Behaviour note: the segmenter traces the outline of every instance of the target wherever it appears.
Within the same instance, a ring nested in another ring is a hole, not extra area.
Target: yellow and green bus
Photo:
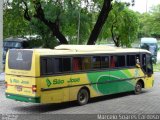
[[[151,53],[147,50],[130,48],[120,48],[112,47],[101,45],[62,45],[55,47],[55,49],[17,49],[11,50],[7,53],[6,64],[5,76],[6,92],[6,97],[18,101],[38,103],[58,103],[77,100],[79,105],[83,105],[87,103],[90,98],[100,96],[113,94],[131,91],[134,91],[136,95],[142,92],[142,88],[152,88],[154,81],[153,74],[153,70],[151,57]]]

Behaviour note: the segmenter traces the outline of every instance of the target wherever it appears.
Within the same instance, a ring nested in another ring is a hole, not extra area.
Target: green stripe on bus
[[[130,91],[134,90],[134,85],[133,83],[134,79],[129,81],[121,81],[123,79],[131,78],[131,73],[130,75],[129,71],[117,70],[113,71],[105,72],[99,72],[95,74],[96,73],[92,74],[94,73],[88,73],[88,77],[90,82],[93,83],[93,82],[98,83],[104,83],[108,81],[112,81],[114,82],[109,82],[105,84],[94,84],[93,87],[96,91],[104,95],[108,94],[112,94],[122,92]],[[119,79],[120,81],[118,81]]]
[[[26,102],[39,103],[40,103],[40,97],[32,97],[26,96],[18,95],[7,93],[6,94],[6,98],[7,98],[19,101]]]

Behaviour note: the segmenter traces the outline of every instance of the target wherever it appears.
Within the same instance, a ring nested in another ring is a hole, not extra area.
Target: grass
[[[153,68],[154,72],[160,72],[160,63],[156,63],[158,64],[153,64]]]

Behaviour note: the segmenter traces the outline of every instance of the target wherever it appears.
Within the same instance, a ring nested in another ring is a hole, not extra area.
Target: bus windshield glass
[[[16,41],[4,41],[3,44],[4,47],[15,48],[20,48],[21,47],[21,43]]]

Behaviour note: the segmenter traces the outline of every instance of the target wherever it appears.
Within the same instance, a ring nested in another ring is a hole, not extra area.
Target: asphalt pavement
[[[87,120],[82,118],[82,116],[78,116],[77,114],[83,114],[81,115],[90,114],[141,114],[159,114],[160,116],[160,107],[159,103],[160,97],[160,82],[159,75],[160,77],[160,72],[155,72],[157,73],[154,73],[155,80],[153,88],[149,89],[144,89],[142,93],[143,94],[135,95],[132,93],[124,93],[94,98],[90,99],[89,103],[83,106],[77,106],[74,102],[70,102],[57,104],[38,104],[32,103],[20,102],[5,98],[5,86],[0,86],[0,115],[3,114],[1,115],[11,114],[16,115],[16,114],[24,116],[24,114],[29,114],[22,120],[31,120],[27,117],[29,117],[32,115],[38,115],[36,116],[44,115],[45,120],[49,117],[53,117],[53,118],[57,117],[52,114],[60,114],[61,116],[65,114],[76,115],[71,119],[67,119],[70,120]],[[32,117],[32,120],[39,120],[37,119],[33,119]],[[63,119],[70,118],[66,116],[67,117]],[[44,120],[41,117],[40,120]],[[3,119],[6,120],[11,120],[9,119]],[[80,118],[75,118],[77,116]],[[90,118],[86,119],[90,120]],[[55,120],[59,120],[61,119],[57,119]],[[142,119],[145,120],[147,119]]]

